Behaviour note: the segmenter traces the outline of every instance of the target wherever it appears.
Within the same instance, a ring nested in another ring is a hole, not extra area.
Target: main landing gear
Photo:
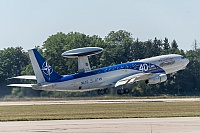
[[[119,95],[128,94],[129,93],[129,89],[127,88],[123,88],[123,85],[122,88],[117,90],[117,94]]]
[[[111,92],[113,92],[108,88],[104,89],[101,89],[97,90],[98,95],[102,95],[109,94]],[[122,88],[117,90],[117,94],[120,95],[127,94],[131,91],[127,88],[123,88],[122,86]]]
[[[107,88],[105,89],[103,89],[97,90],[98,94],[101,95],[108,94],[109,93],[109,89]]]

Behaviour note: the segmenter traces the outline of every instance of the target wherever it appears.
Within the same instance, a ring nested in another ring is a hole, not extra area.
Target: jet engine
[[[167,80],[167,75],[165,74],[158,74],[160,75],[156,75],[151,77],[147,80],[144,82],[147,84],[155,84],[159,83],[164,82]]]

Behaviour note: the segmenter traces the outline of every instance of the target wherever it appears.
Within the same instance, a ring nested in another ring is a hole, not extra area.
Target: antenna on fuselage
[[[88,72],[91,71],[90,64],[88,58],[88,56],[95,55],[101,53],[103,50],[103,48],[97,47],[82,47],[84,48],[79,48],[66,51],[62,53],[63,58],[64,57],[71,58],[78,58],[78,72],[80,73],[84,72]]]

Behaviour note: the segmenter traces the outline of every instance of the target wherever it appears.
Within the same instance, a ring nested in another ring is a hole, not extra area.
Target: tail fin
[[[45,60],[37,50],[38,49],[30,49],[32,50],[28,50],[29,55],[36,77],[38,83],[47,82],[54,82],[59,80],[62,76],[61,76],[54,71],[51,67]]]

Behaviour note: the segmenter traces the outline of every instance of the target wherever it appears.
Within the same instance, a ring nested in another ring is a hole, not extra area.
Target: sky
[[[191,50],[195,39],[197,40],[198,46],[200,46],[200,1],[198,0],[120,0],[0,0],[0,49],[20,46],[26,50],[33,48],[36,46],[41,46],[48,37],[59,32],[67,33],[72,32],[80,32],[90,36],[97,35],[103,38],[111,31],[125,30],[132,33],[132,38],[138,38],[142,41],[145,41],[156,38],[164,40],[166,36],[171,43],[174,38],[177,42],[180,49],[187,50]]]

